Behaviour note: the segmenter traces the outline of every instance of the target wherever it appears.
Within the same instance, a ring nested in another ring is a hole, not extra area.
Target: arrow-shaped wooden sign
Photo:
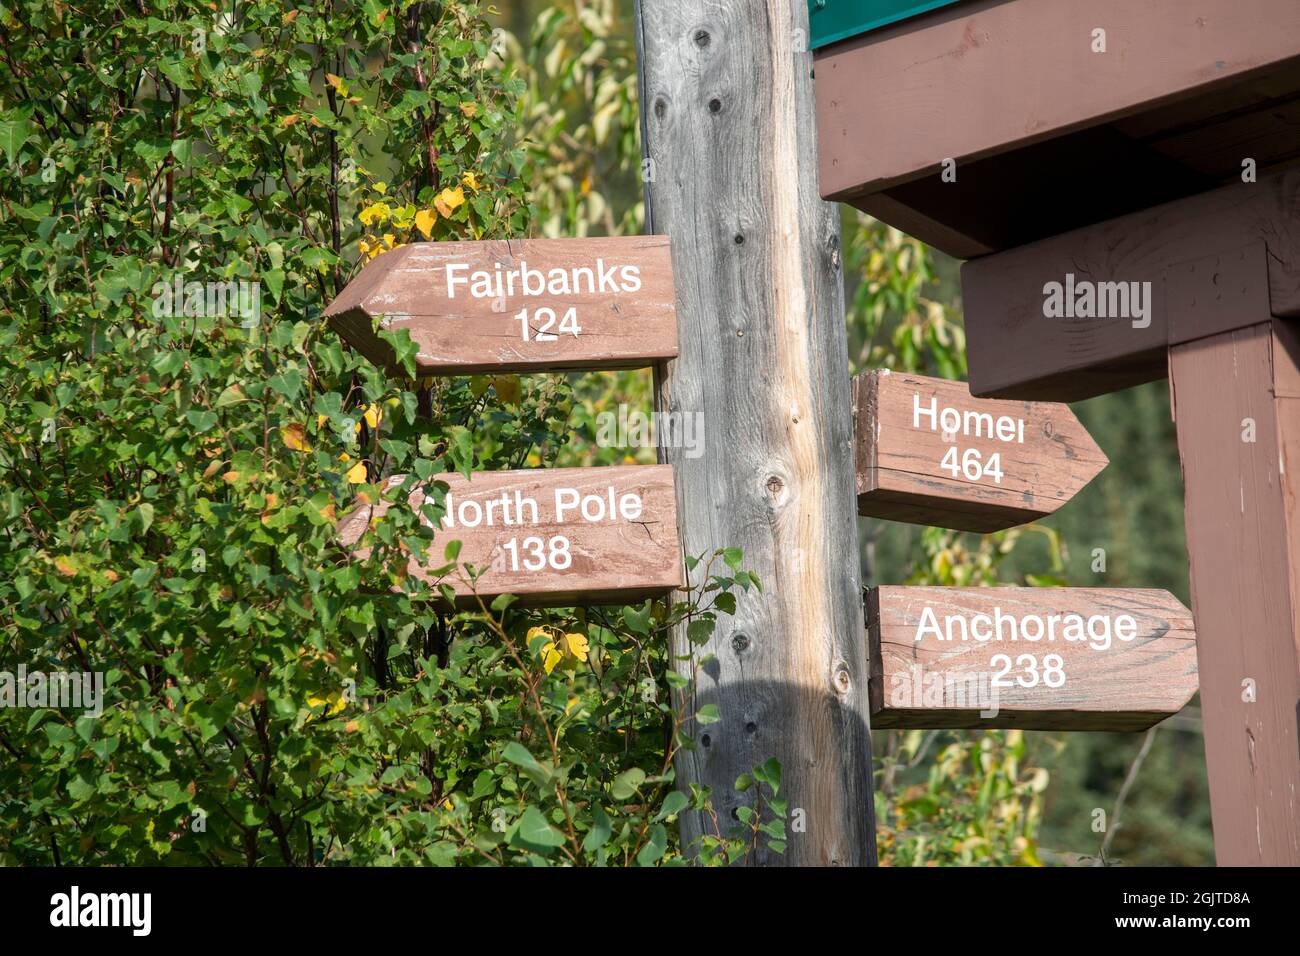
[[[504,592],[518,596],[521,604],[561,606],[626,602],[657,596],[683,586],[683,564],[679,543],[672,469],[671,465],[475,472],[469,480],[450,472],[435,479],[447,486],[444,517],[424,569],[411,562],[410,573],[431,583],[451,585],[461,606],[477,607],[476,593],[486,603]],[[368,525],[382,518],[390,504],[384,501],[354,509],[338,523],[341,542],[362,557],[368,552],[356,547]],[[454,539],[462,543],[453,570],[438,578],[431,577],[427,571],[444,567],[445,546]],[[415,509],[432,499],[431,488],[416,487],[407,499]],[[386,488],[404,482],[404,475],[388,478]],[[466,564],[478,572],[477,578],[464,568]]]
[[[1107,465],[1107,459],[1068,407],[1062,404],[973,399],[965,383],[874,369],[854,378],[856,477],[859,513],[865,516],[985,533],[1023,524],[1050,514],[1071,498]]]
[[[868,589],[866,602],[870,665],[869,694],[873,728],[1000,728],[1133,731],[1144,729],[1183,708],[1197,690],[1197,653],[1191,612],[1166,591],[1138,589],[1029,588],[952,588],[891,586]]]
[[[325,312],[332,326],[363,355],[396,374],[394,349],[378,337],[377,330],[408,330],[418,349],[415,362],[421,375],[643,367],[678,355],[675,294],[667,236],[631,236],[627,237],[416,243],[400,247],[371,260]]]

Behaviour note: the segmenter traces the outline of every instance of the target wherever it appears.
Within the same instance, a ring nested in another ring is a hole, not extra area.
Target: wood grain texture
[[[1197,689],[1196,645],[1191,613],[1166,591],[1137,589],[1035,588],[954,588],[886,586],[867,591],[867,627],[871,656],[870,694],[873,726],[897,728],[1018,728],[1048,730],[1142,730],[1185,707]],[[1044,635],[1034,642],[1023,638],[1026,617],[1042,623],[1028,625],[1029,633]],[[1044,661],[1050,654],[1061,657],[1059,672],[1049,671]],[[1067,629],[1070,614],[1084,619],[1081,632]],[[939,640],[933,628],[949,633],[949,617],[953,640]],[[1095,640],[1065,640],[1067,634],[1088,636],[1090,627]],[[1103,639],[1105,620],[1110,620],[1110,640]],[[1020,656],[1034,655],[1033,670]]]
[[[1170,353],[1173,402],[1185,485],[1185,509],[1193,607],[1197,625],[1202,711],[1216,856],[1219,865],[1300,865],[1300,600],[1300,505],[1297,501],[1297,474],[1300,469],[1300,342],[1292,323],[1270,322],[1171,348]],[[1254,424],[1254,441],[1247,441],[1247,419]]]
[[[449,472],[436,480],[447,485],[451,525],[445,517],[423,569],[412,560],[409,573],[428,582],[451,584],[461,606],[478,608],[476,594],[487,603],[501,593],[515,594],[525,606],[624,603],[662,595],[683,585],[684,569],[677,528],[672,466],[659,465],[482,472],[474,473],[470,480]],[[361,557],[369,550],[355,547],[371,521],[381,518],[391,505],[384,500],[372,506],[363,505],[345,516],[336,527],[342,543]],[[528,568],[541,560],[525,539],[540,538],[549,559],[550,541],[558,535],[567,539],[568,566]],[[428,571],[445,567],[445,546],[454,539],[463,542],[454,569],[435,579]],[[426,489],[416,488],[407,499],[416,509],[425,501]],[[463,568],[465,564],[484,571],[476,580]],[[387,478],[386,489],[402,483],[404,475]]]
[[[654,166],[646,188],[649,229],[672,235],[681,329],[681,355],[662,372],[657,404],[660,411],[705,412],[704,456],[693,459],[673,447],[664,452],[676,468],[685,550],[693,556],[737,546],[763,582],[763,594],[741,597],[736,617],[723,616],[707,645],[692,648],[683,627],[672,639],[675,655],[717,655],[702,671],[690,707],[716,703],[721,721],[695,729],[697,749],[682,753],[676,767],[678,785],[708,784],[723,822],[754,796],[733,791],[736,777],[773,756],[783,764],[783,796],[803,813],[807,831],[792,833],[782,857],[761,851],[757,862],[786,865],[869,864],[875,857],[865,652],[855,523],[852,428],[837,209],[820,202],[812,175],[815,151],[807,14],[803,0],[641,0],[638,9],[643,141]],[[706,821],[683,814],[684,843],[700,835]]]
[[[965,383],[885,370],[871,370],[854,377],[854,392],[857,500],[859,515],[985,533],[1030,522],[1054,512],[1077,493],[1107,465],[1107,459],[1067,405],[973,399]],[[970,453],[972,468],[963,465]],[[951,467],[942,465],[951,456]]]
[[[1272,163],[1292,161],[1300,138],[1275,99],[1277,85],[1293,79],[1300,60],[1300,7],[1291,0],[992,0],[978,0],[937,11],[824,48],[816,56],[820,186],[823,196],[852,203],[958,257],[981,255],[1220,184],[1245,155],[1255,157],[1264,171]],[[1101,190],[1071,174],[1070,159],[1038,148],[1102,130],[1106,136],[1078,141],[1092,177],[1106,184]],[[1046,163],[1056,184],[1073,183],[1049,196],[1036,173]],[[1229,110],[1249,113],[1251,118],[1211,133]],[[957,161],[957,183],[939,183],[943,160]],[[1092,52],[1092,30],[1106,29],[1106,53]],[[1221,150],[1232,141],[1257,150],[1225,158]],[[1019,190],[1036,204],[1026,208],[1017,204]],[[1265,96],[1250,95],[1263,84]],[[1128,191],[1125,180],[1141,184]]]
[[[1168,345],[1267,320],[1271,315],[1300,318],[1300,171],[1291,171],[1169,203],[963,264],[961,272],[971,392],[979,396],[1073,401],[1165,377]],[[1068,273],[1091,282],[1149,282],[1152,301],[1151,325],[1136,329],[1128,318],[1047,318],[1044,314],[1044,284],[1064,281]]]
[[[643,367],[677,354],[677,328],[669,241],[664,237],[636,236],[568,239],[538,239],[421,243],[406,245],[371,260],[325,312],[332,326],[368,359],[396,374],[393,350],[376,335],[374,321],[389,332],[405,328],[419,347],[416,363],[421,375]],[[574,308],[579,335],[562,329],[559,319]],[[554,310],[555,323],[534,314],[542,308]],[[528,341],[518,313],[529,309]],[[475,297],[474,273],[488,276]]]

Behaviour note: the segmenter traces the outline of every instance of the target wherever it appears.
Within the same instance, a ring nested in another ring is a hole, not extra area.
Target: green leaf
[[[525,811],[518,825],[517,836],[527,843],[539,847],[552,848],[564,845],[565,839],[561,832],[551,825],[537,807],[530,805]]]
[[[635,795],[644,781],[646,776],[645,772],[639,768],[633,767],[621,773],[616,777],[611,786],[611,794],[615,800],[626,801]]]
[[[208,409],[193,409],[186,413],[186,417],[196,434],[201,434],[213,428],[219,420],[216,412]]]
[[[637,854],[636,859],[639,866],[650,866],[657,862],[663,857],[667,844],[667,830],[662,824],[657,824],[651,828],[648,841]]]
[[[506,747],[503,753],[505,759],[516,766],[535,784],[539,787],[545,787],[550,783],[552,776],[552,771],[534,758],[527,748],[516,741],[511,741]]]
[[[665,799],[658,814],[653,818],[657,821],[662,821],[675,814],[679,813],[689,805],[689,799],[686,794],[675,789],[669,793]]]
[[[4,150],[7,162],[12,165],[22,147],[31,137],[33,131],[30,121],[32,106],[8,112],[0,121],[0,147]]]
[[[591,827],[583,842],[583,848],[585,852],[594,853],[608,842],[612,834],[612,824],[608,815],[600,806],[595,806],[592,812],[592,818]]]

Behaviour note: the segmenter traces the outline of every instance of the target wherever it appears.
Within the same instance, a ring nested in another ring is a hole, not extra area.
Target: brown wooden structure
[[[885,586],[867,590],[867,631],[872,650],[870,693],[873,726],[892,728],[943,728],[1140,731],[1182,709],[1197,690],[1196,646],[1191,613],[1167,592],[1156,590],[1067,588],[960,588]]]
[[[856,473],[858,512],[865,516],[985,533],[1028,523],[1053,512],[1070,499],[1106,466],[1108,460],[1068,407],[1062,404],[974,399],[964,383],[887,370],[869,370],[854,378]]]
[[[1186,522],[1217,862],[1300,865],[1300,489],[1300,430],[1294,405],[1300,394],[1300,345],[1290,320],[1300,317],[1300,77],[1300,5],[1291,0],[1183,0],[1167,3],[1120,0],[967,0],[826,46],[816,54],[820,188],[967,262],[962,271],[971,394],[997,399],[1073,401],[1169,376],[1186,489]]]
[[[453,587],[459,606],[475,608],[501,594],[517,595],[522,606],[626,603],[662,595],[684,584],[671,465],[477,472],[468,480],[458,474],[443,474],[435,480],[447,486],[446,513],[429,554],[409,565],[412,576]],[[339,522],[338,533],[344,546],[356,546],[370,524],[381,520],[391,505],[384,500],[357,508]],[[412,490],[408,499],[412,508],[420,509],[433,490],[422,486]],[[454,563],[444,559],[446,545],[456,539],[462,544]],[[387,478],[386,489],[402,483],[405,475]],[[357,548],[354,553],[363,557],[369,549]]]
[[[332,326],[367,358],[396,375],[394,351],[376,332],[407,329],[419,349],[415,359],[419,375],[557,371],[578,369],[643,367],[677,355],[677,328],[673,277],[668,238],[660,236],[413,243],[394,249],[370,261],[325,312]]]
[[[1239,180],[1248,157],[1261,176],[1300,157],[1300,5],[1291,0],[1179,0],[1164,3],[1104,0],[968,0],[820,49],[815,57],[820,187],[824,197],[848,202],[960,259],[983,255]],[[1097,52],[1099,29],[1104,31],[1104,52]],[[944,180],[946,159],[956,179]]]

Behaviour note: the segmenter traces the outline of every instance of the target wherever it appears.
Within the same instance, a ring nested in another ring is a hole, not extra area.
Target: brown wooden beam
[[[1136,3],[1128,0],[971,0],[828,46],[815,56],[820,186],[823,197],[849,202],[957,257],[994,252],[1217,185],[1249,155],[1265,170],[1295,147],[1297,129],[1275,97],[1296,92],[1295,69],[1300,60],[1300,6],[1292,0],[1180,0],[1176,3]],[[1215,129],[1229,105],[1243,111],[1235,127]],[[956,181],[941,179],[944,161],[955,161]],[[1094,48],[1096,29],[1105,30],[1105,53]],[[1224,156],[1228,143],[1238,143],[1241,153]]]
[[[1221,865],[1300,865],[1300,566],[1300,335],[1290,323],[1271,321],[1173,346],[1169,351],[1173,401],[1185,486],[1186,527],[1198,648],[1201,699],[1217,862]]]
[[[1290,171],[1176,201],[968,262],[961,268],[971,393],[980,396],[1060,401],[1073,401],[1165,377],[1167,346],[1267,320],[1272,316],[1300,318],[1300,171]],[[1149,316],[1048,317],[1045,313],[1047,283],[1138,283],[1148,296]]]

